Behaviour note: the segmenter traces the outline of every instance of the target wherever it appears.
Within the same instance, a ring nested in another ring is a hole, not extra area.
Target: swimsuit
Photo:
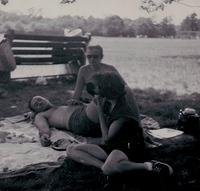
[[[70,131],[76,134],[87,137],[100,137],[101,135],[100,125],[97,123],[95,123],[88,118],[86,113],[85,108],[87,106],[80,106],[73,112],[69,120],[69,127]]]

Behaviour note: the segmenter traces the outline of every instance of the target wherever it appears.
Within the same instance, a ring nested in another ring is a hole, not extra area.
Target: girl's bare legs
[[[126,172],[137,171],[146,170],[151,171],[151,162],[150,165],[147,161],[147,163],[137,163],[130,161],[129,160],[127,156],[122,152],[118,150],[113,150],[107,158],[101,169],[105,175],[112,175],[118,173]]]
[[[98,168],[101,168],[108,156],[106,152],[98,146],[93,144],[72,144],[67,147],[67,156],[72,159],[83,164],[94,166]]]

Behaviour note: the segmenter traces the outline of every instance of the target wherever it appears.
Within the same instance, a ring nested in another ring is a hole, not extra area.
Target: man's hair
[[[105,72],[103,73],[98,73],[93,75],[93,79],[96,81],[100,92],[98,93],[103,97],[105,97],[109,99],[117,99],[122,96],[125,95],[125,84],[123,80],[117,73],[113,72]]]
[[[33,112],[37,112],[34,110],[35,109],[31,107],[31,102],[33,98],[32,98],[30,100],[29,98],[28,104],[28,108]]]
[[[29,99],[28,103],[28,107],[32,112],[37,113],[38,113],[31,105],[31,104],[33,97],[30,99]],[[52,107],[53,106],[50,106],[48,107],[43,111],[46,111]]]
[[[88,45],[87,50],[94,50],[95,49],[99,51],[99,53],[103,58],[103,48],[99,45],[95,45],[93,46],[89,46]]]

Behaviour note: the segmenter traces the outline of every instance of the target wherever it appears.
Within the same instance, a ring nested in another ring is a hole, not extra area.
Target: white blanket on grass
[[[24,121],[18,122],[24,116],[16,116],[14,117],[6,118],[0,122],[0,173],[5,172],[21,169],[27,165],[40,163],[41,162],[56,162],[59,157],[63,155],[67,155],[65,151],[58,151],[54,150],[50,147],[42,147],[39,141],[38,132],[37,128],[29,122]],[[54,142],[60,139],[65,138],[63,139],[77,140],[79,137],[74,138],[70,132],[60,131],[53,128],[52,131],[51,141]]]

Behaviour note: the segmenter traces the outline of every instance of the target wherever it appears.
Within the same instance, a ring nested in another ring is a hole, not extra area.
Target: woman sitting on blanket
[[[97,74],[93,76],[93,83],[91,84],[90,93],[94,95],[94,101],[97,111],[94,115],[98,118],[100,125],[102,142],[99,144],[90,144],[86,143],[69,145],[67,148],[67,156],[72,159],[83,164],[94,166],[101,169],[105,175],[109,176],[119,174],[136,172],[136,177],[139,173],[146,174],[151,174],[162,175],[162,177],[168,177],[172,175],[173,170],[169,165],[158,161],[152,161],[144,162],[143,154],[144,150],[144,143],[143,132],[140,123],[138,110],[136,106],[132,107],[129,103],[133,103],[130,97],[127,97],[127,93],[124,83],[119,76],[111,72],[109,72],[102,74]],[[110,107],[106,107],[106,102],[110,102]]]
[[[39,96],[34,97],[30,102],[30,107],[36,114],[34,123],[39,130],[42,145],[46,146],[50,144],[50,131],[49,127],[52,126],[62,129],[68,130],[86,136],[91,136],[91,132],[95,132],[95,136],[100,136],[98,140],[93,139],[86,144],[85,143],[72,145],[68,146],[66,155],[74,160],[88,165],[92,165],[102,169],[105,175],[110,175],[130,171],[140,171],[155,172],[155,171],[170,175],[172,171],[171,167],[169,165],[155,161],[145,162],[143,164],[143,156],[144,146],[143,133],[140,124],[138,109],[136,104],[133,105],[133,98],[130,93],[125,87],[124,82],[113,72],[95,74],[93,77],[92,83],[88,84],[88,91],[95,96],[92,102],[86,106],[85,105],[77,106],[54,106],[47,100]]]

